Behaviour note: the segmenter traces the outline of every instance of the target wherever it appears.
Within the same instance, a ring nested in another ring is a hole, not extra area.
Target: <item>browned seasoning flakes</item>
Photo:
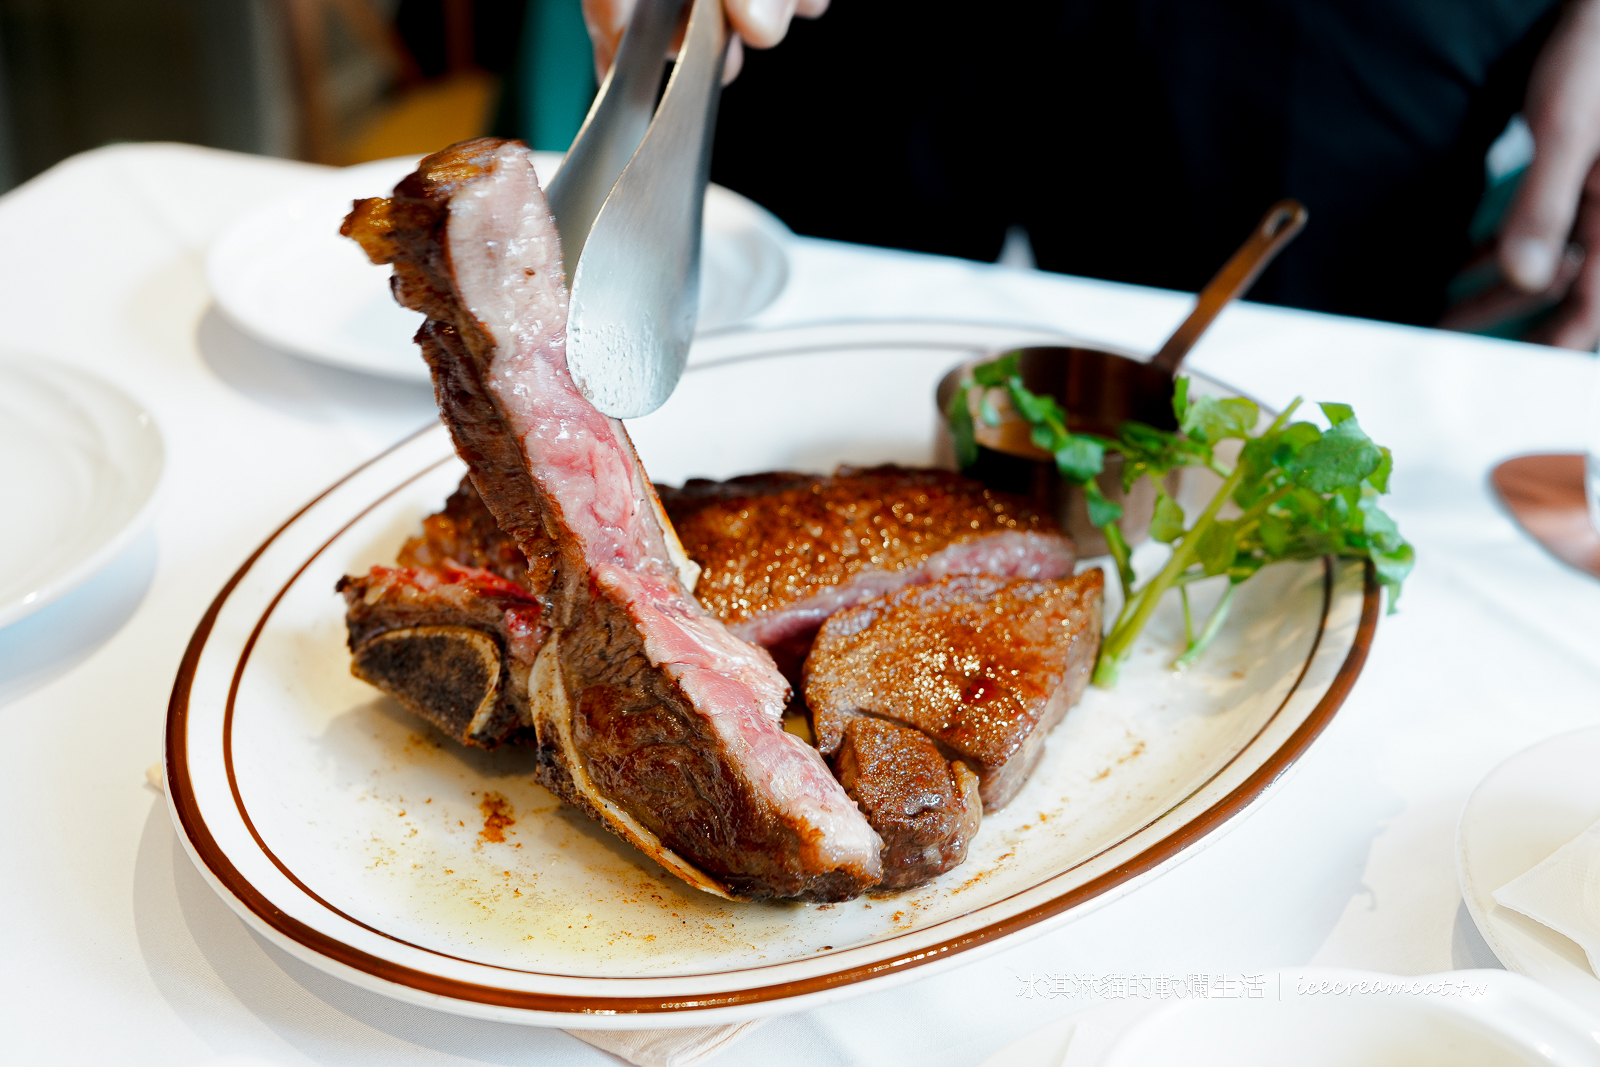
[[[479,806],[484,815],[484,825],[479,834],[484,840],[495,843],[505,842],[504,829],[516,823],[514,810],[509,801],[499,793],[487,792],[484,796]]]

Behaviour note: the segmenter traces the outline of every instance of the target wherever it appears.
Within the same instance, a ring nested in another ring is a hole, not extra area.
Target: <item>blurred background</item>
[[[344,164],[432,150],[457,140],[491,131],[526,139],[537,148],[564,149],[578,128],[595,90],[592,56],[577,0],[140,0],[0,0],[0,189],[9,189],[77,152],[120,141],[170,140],[331,164]]]
[[[1240,108],[1232,81],[1218,80],[1216,115],[1250,131],[1245,150],[1228,149],[1228,127],[1170,119],[1182,109],[1153,90],[1166,70],[1173,100],[1188,101],[1198,81],[1129,30],[1144,51],[1098,58],[1099,38],[1054,12],[1074,4],[1027,4],[1038,40],[1017,41],[1010,16],[976,20],[958,0],[930,0],[909,23],[899,5],[850,0],[817,22],[797,21],[781,49],[747,53],[744,72],[722,97],[712,178],[766,206],[798,233],[1188,290],[1199,289],[1271,201],[1287,192],[1307,202],[1319,222],[1264,275],[1253,299],[1519,338],[1537,330],[1566,290],[1492,302],[1504,287],[1491,253],[1497,225],[1533,153],[1527,127],[1516,117],[1526,73],[1555,9],[1481,76],[1461,74],[1420,40],[1393,49],[1398,79],[1440,69],[1446,107],[1430,97],[1411,111],[1351,105],[1333,117],[1274,111],[1280,93],[1255,87],[1257,102]],[[429,151],[488,132],[560,152],[572,142],[596,90],[593,55],[576,0],[0,0],[0,192],[79,152],[122,141],[176,141],[339,166]],[[1307,130],[1331,142],[1339,157],[1380,168],[1365,186],[1319,167],[1288,181],[1278,142]],[[1175,183],[1193,144],[1218,147],[1215,188],[1198,200]],[[1295,270],[1329,265],[1340,286],[1294,287]],[[1401,230],[1410,235],[1410,257],[1370,255]],[[1395,142],[1426,147],[1396,165],[1384,153]],[[1466,158],[1445,183],[1432,156]],[[1475,111],[1451,103],[1474,78]],[[977,165],[985,152],[1006,164]]]

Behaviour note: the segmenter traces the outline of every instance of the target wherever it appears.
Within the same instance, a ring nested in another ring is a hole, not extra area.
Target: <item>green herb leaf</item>
[[[1247,439],[1259,419],[1259,407],[1251,401],[1243,398],[1222,398],[1202,395],[1189,404],[1180,425],[1181,429],[1189,438],[1204,442],[1214,442],[1229,438]]]
[[[1354,416],[1353,408],[1347,404],[1324,402],[1318,405],[1329,420],[1332,425],[1336,426]]]
[[[1156,541],[1169,544],[1181,537],[1184,531],[1185,516],[1180,505],[1164,493],[1159,493],[1149,529],[1150,535]]]
[[[1058,469],[1063,477],[1077,484],[1087,483],[1103,470],[1104,458],[1104,446],[1096,439],[1080,435],[1073,435],[1054,454]]]
[[[976,365],[973,369],[973,379],[979,385],[989,387],[1002,385],[1018,373],[1019,352],[1011,352],[1003,355],[994,360]]]
[[[1388,613],[1392,614],[1397,610],[1399,597],[1405,580],[1412,571],[1415,561],[1414,549],[1408,542],[1392,552],[1373,553],[1371,557],[1374,564],[1379,582],[1389,590]]]
[[[1104,496],[1097,483],[1091,479],[1084,484],[1085,495],[1089,519],[1092,525],[1106,529],[1108,540],[1110,539],[1112,526],[1125,512],[1122,506]],[[1120,529],[1116,530],[1116,538],[1121,541]]]
[[[1283,556],[1289,548],[1291,533],[1290,525],[1287,519],[1269,512],[1263,516],[1257,529],[1257,533],[1265,550],[1275,556]]]
[[[1188,395],[1190,384],[1190,379],[1186,377],[1178,377],[1175,381],[1172,409],[1177,423],[1180,427],[1185,423],[1188,411]]]
[[[1361,429],[1357,420],[1352,417],[1342,421],[1315,440],[1308,443],[1284,467],[1296,476],[1298,482],[1316,492],[1324,493],[1348,486],[1356,486],[1377,470],[1383,459],[1381,451]]]
[[[1234,523],[1218,521],[1203,529],[1196,545],[1196,555],[1207,576],[1221,574],[1228,570],[1235,558],[1234,537]]]
[[[1299,453],[1321,438],[1322,432],[1314,425],[1307,422],[1297,422],[1286,427],[1277,435],[1271,455],[1273,464],[1286,470],[1291,470],[1294,462]]]
[[[967,387],[963,386],[952,395],[947,408],[947,419],[952,438],[956,460],[959,467],[964,470],[974,465],[978,457],[978,448],[975,436],[975,430],[967,398]]]
[[[1125,463],[1154,478],[1174,466],[1196,462],[1218,469],[1211,448],[1217,439],[1244,435],[1245,443],[1219,491],[1179,537],[1185,516],[1160,492],[1151,526],[1152,536],[1175,544],[1170,560],[1139,590],[1130,589],[1125,604],[1103,642],[1092,680],[1099,686],[1113,685],[1139,634],[1166,592],[1207,576],[1227,574],[1231,590],[1264,567],[1283,560],[1310,560],[1330,556],[1367,559],[1389,594],[1391,611],[1415,560],[1415,551],[1376,502],[1387,488],[1393,465],[1392,455],[1369,440],[1347,404],[1322,405],[1332,427],[1325,432],[1309,422],[1285,423],[1301,401],[1297,401],[1258,437],[1242,433],[1248,408],[1190,398],[1181,385],[1173,401],[1183,430],[1176,436],[1134,423],[1120,428],[1113,446],[1123,453]],[[1220,607],[1199,635],[1190,634],[1181,664],[1192,663],[1216,632],[1226,614]],[[1224,501],[1231,499],[1242,510],[1236,520],[1218,518]]]
[[[1014,408],[1030,423],[1055,422],[1064,428],[1066,422],[1065,413],[1052,397],[1032,393],[1022,385],[1020,378],[1013,377],[1006,382]]]
[[[1396,552],[1406,543],[1400,534],[1397,525],[1392,518],[1379,507],[1374,499],[1362,500],[1360,508],[1363,530],[1369,542],[1380,551],[1388,553]]]
[[[1191,441],[1176,434],[1139,423],[1128,421],[1119,426],[1117,439],[1107,445],[1123,455],[1122,485],[1126,492],[1143,476],[1157,482],[1172,469],[1188,465],[1209,466],[1214,462],[1210,444]]]
[[[991,398],[986,390],[980,401],[980,416],[985,424],[991,427],[999,426],[1001,420],[1000,415]]]
[[[1388,448],[1380,446],[1379,451],[1383,457],[1377,468],[1368,476],[1367,481],[1380,493],[1388,493],[1388,481],[1393,469],[1392,454]]]

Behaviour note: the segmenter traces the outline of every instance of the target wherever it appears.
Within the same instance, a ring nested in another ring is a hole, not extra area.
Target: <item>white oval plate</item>
[[[163,443],[152,416],[138,403],[102,379],[59,363],[0,357],[0,499],[8,502],[5,521],[0,523],[0,627],[16,621],[71,591],[111,561],[141,529],[151,512],[164,461]]]
[[[314,500],[269,538],[222,591],[194,636],[179,673],[167,726],[168,795],[183,841],[214,888],[260,933],[316,967],[403,1000],[484,1018],[588,1028],[705,1025],[791,1012],[915,977],[1017,938],[1037,935],[1150,879],[1258,799],[1327,724],[1358,675],[1376,625],[1380,595],[1361,567],[1312,564],[1271,568],[1242,588],[1228,628],[1207,657],[1182,678],[1166,670],[1182,628],[1177,604],[1154,620],[1115,692],[1092,690],[1052,736],[1042,766],[1007,809],[985,820],[966,863],[918,891],[827,906],[730,903],[690,889],[532,784],[527,751],[468,752],[350,676],[337,578],[393,559],[398,546],[455,486],[463,471],[443,430],[433,427],[365,465]],[[629,427],[651,474],[661,482],[779,468],[826,469],[839,462],[930,461],[934,386],[949,367],[986,349],[1052,339],[1028,328],[903,323],[809,328],[720,338],[694,359],[670,402]],[[508,804],[516,820],[497,843],[485,819],[495,803]]]
[[[1546,740],[1509,758],[1483,779],[1472,794],[1457,826],[1457,872],[1466,907],[1491,950],[1506,967],[1543,983],[1595,1014],[1600,1016],[1600,985],[1582,949],[1568,938],[1526,916],[1494,902],[1493,892],[1537,865],[1600,818],[1600,727],[1590,727]]]
[[[1470,970],[1413,977],[1339,969],[1307,968],[1264,973],[1253,997],[1236,987],[1227,998],[1152,998],[1148,985],[1123,999],[1106,1000],[1039,1028],[987,1058],[980,1067],[1133,1067],[1152,1064],[1181,1064],[1185,1067],[1370,1067],[1374,1064],[1405,1064],[1409,1067],[1597,1067],[1600,1063],[1600,1037],[1594,1019],[1528,978],[1497,970]]]
[[[207,281],[220,311],[241,330],[270,346],[320,362],[393,378],[427,382],[429,373],[412,340],[423,316],[397,305],[389,291],[389,269],[372,265],[357,245],[337,232],[354,199],[388,194],[422,157],[403,157],[347,167],[310,182],[303,188],[251,211],[230,225],[211,245],[206,262]],[[749,318],[775,300],[789,278],[786,243],[792,235],[774,215],[733,191],[715,185],[708,187],[705,205],[699,330],[718,329]],[[561,162],[560,153],[534,153],[540,183],[546,182]]]

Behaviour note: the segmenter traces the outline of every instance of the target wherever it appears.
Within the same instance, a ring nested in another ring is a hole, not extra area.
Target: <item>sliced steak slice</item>
[[[689,555],[703,566],[695,594],[735,635],[769,649],[793,680],[819,625],[836,611],[909,585],[927,583],[958,572],[1049,579],[1071,574],[1076,556],[1071,541],[1023,498],[990,490],[980,483],[948,471],[882,466],[863,469],[841,467],[831,476],[776,472],[716,482],[694,479],[678,490],[661,489],[662,501]]]
[[[347,600],[346,619],[353,674],[392,696],[463,744],[491,748],[506,740],[528,720],[528,679],[534,662],[549,633],[543,605],[523,587],[485,569],[459,566],[447,558],[434,567],[375,567],[365,576],[342,578],[337,587]]]
[[[481,498],[535,569],[549,567],[547,623],[553,628],[529,676],[530,714],[539,747],[539,780],[693,884],[723,895],[833,900],[855,895],[880,878],[879,839],[813,749],[781,728],[789,688],[766,653],[739,640],[695,601],[683,584],[691,574],[621,424],[600,414],[577,390],[564,362],[567,304],[558,237],[524,145],[485,137],[428,156],[388,199],[359,201],[343,227],[377,263],[393,263],[396,299],[428,316],[417,337],[431,370],[441,412]]]
[[[841,742],[833,757],[835,772],[848,794],[858,803],[883,841],[883,877],[878,889],[899,890],[918,886],[964,861],[969,844],[977,832],[982,814],[978,777],[960,760],[947,760],[932,741],[918,731],[875,718],[854,717],[844,724]]]
[[[948,755],[962,760],[979,774],[984,811],[998,810],[1016,794],[1042,755],[1045,735],[1083,694],[1099,647],[1103,575],[1097,568],[1073,578],[1051,581],[959,574],[931,584],[911,587],[835,614],[822,627],[805,664],[804,690],[819,748],[831,757],[844,744],[848,725],[858,716],[874,716],[921,730]]]

